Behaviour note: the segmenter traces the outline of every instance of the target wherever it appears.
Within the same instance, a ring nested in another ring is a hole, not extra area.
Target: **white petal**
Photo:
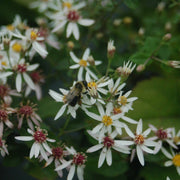
[[[101,116],[104,116],[105,114],[103,106],[99,103],[97,103],[97,107],[99,112]]]
[[[78,22],[79,24],[84,26],[88,26],[92,25],[95,21],[90,19],[80,19]]]
[[[51,31],[54,32],[55,32],[59,30],[64,27],[67,22],[65,19],[64,21],[63,21],[57,26]]]
[[[98,79],[96,75],[87,67],[85,68],[86,70],[93,79],[97,80]]]
[[[32,45],[33,49],[37,52],[43,57],[46,57],[48,53],[41,44],[35,41],[32,43]]]
[[[72,33],[73,29],[74,28],[73,23],[69,22],[71,23],[68,23],[66,31],[66,37],[69,38]]]
[[[40,150],[40,145],[39,144],[35,142],[34,145],[34,152],[35,158],[37,158],[39,154]]]
[[[101,144],[96,144],[98,145],[95,145],[88,149],[86,152],[89,153],[97,151],[103,147],[105,145]]]
[[[146,137],[151,131],[151,128],[149,128],[143,132],[142,135]]]
[[[60,109],[56,115],[54,119],[55,120],[56,120],[60,117],[62,116],[66,109],[67,104],[64,104]]]
[[[18,73],[16,77],[16,88],[19,93],[21,91],[22,83],[22,78],[20,73]]]
[[[174,164],[173,163],[172,161],[166,161],[164,164],[164,166],[168,167]]]
[[[68,68],[72,69],[76,69],[80,67],[80,65],[79,64],[76,64],[72,65]]]
[[[97,115],[94,113],[87,111],[85,111],[88,116],[96,120],[101,121],[102,120],[101,116]]]
[[[75,172],[75,165],[72,165],[69,172],[67,179],[68,180],[72,180],[73,177]]]
[[[134,133],[130,130],[128,126],[124,124],[124,127],[126,132],[130,137],[135,138],[135,137]]]
[[[30,141],[34,139],[32,136],[16,136],[15,139],[23,141]]]
[[[104,162],[106,155],[106,148],[105,148],[101,151],[98,163],[98,168],[100,168]]]
[[[84,172],[84,168],[82,166],[78,166],[77,169],[77,175],[79,180],[84,180],[83,176]]]
[[[58,171],[63,169],[67,167],[71,164],[72,160],[68,161],[65,162],[61,165],[56,168],[55,171]]]
[[[134,144],[134,142],[133,141],[119,140],[115,140],[115,144],[118,145],[127,145],[128,146]]]
[[[143,152],[140,147],[141,146],[137,145],[136,148],[138,158],[142,166],[144,166],[144,159]]]
[[[166,157],[170,159],[173,159],[173,156],[167,151],[166,150],[166,149],[162,147],[161,150]]]
[[[34,82],[32,80],[28,74],[24,72],[23,75],[24,79],[26,82],[30,87],[30,88],[34,90],[35,88]]]
[[[39,64],[32,64],[34,65],[29,65],[27,68],[28,71],[33,71],[39,67]]]
[[[49,147],[47,143],[43,143],[43,148],[44,146],[45,150],[51,154],[52,154],[51,148]]]
[[[9,76],[13,74],[13,72],[2,72],[4,73],[0,73],[0,79],[2,79]]]
[[[73,61],[77,63],[79,63],[79,59],[77,58],[73,52],[70,52],[70,55]]]
[[[87,48],[84,53],[82,58],[83,60],[87,60],[90,54],[90,50],[91,49]]]
[[[30,160],[35,154],[35,148],[34,148],[36,144],[37,143],[33,143],[33,144],[30,151]]]
[[[40,152],[44,160],[45,158],[46,162],[48,159],[47,155],[42,146],[40,144]]]
[[[112,162],[112,153],[110,148],[109,147],[106,153],[106,160],[108,165],[111,166]]]
[[[80,32],[79,34],[79,29],[76,23],[73,23],[73,30],[72,31],[74,32],[72,32],[76,40],[79,40]]]
[[[137,126],[136,133],[138,135],[142,133],[142,120],[140,119]]]
[[[103,124],[104,123],[101,123],[99,124],[92,129],[92,133],[95,134],[100,131],[101,128],[102,130]]]
[[[84,79],[83,76],[83,69],[85,68],[81,67],[80,66],[78,73],[78,81],[82,81]]]
[[[137,124],[137,121],[134,120],[128,117],[124,116],[121,117],[121,118],[126,121],[133,124]]]
[[[154,150],[153,150],[149,148],[144,145],[141,145],[141,149],[146,152],[152,154],[154,154]]]
[[[52,90],[49,90],[49,93],[52,98],[58,102],[62,102],[63,100],[63,96],[56,92]]]

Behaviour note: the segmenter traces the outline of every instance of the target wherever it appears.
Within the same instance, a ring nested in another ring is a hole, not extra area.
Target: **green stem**
[[[105,75],[107,78],[109,71],[112,60],[112,58],[109,58],[108,60],[108,64],[106,72],[106,75]]]

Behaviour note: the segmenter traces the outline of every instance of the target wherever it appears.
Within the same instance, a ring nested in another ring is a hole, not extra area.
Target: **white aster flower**
[[[73,155],[73,159],[72,159],[68,161],[63,162],[63,164],[56,168],[55,171],[58,171],[70,166],[69,172],[68,175],[67,180],[72,180],[75,173],[76,167],[77,169],[77,175],[79,180],[84,180],[83,174],[84,174],[85,163],[87,158],[85,154],[83,153],[76,152],[74,148],[72,147],[70,148],[66,147],[67,151],[72,155]]]
[[[93,128],[92,133],[95,134],[99,132],[99,141],[100,141],[102,137],[103,137],[105,133],[109,133],[109,135],[112,131],[112,128],[113,126],[120,135],[122,134],[122,128],[126,128],[125,124],[119,121],[120,118],[128,122],[135,124],[137,123],[136,121],[127,117],[120,113],[118,114],[112,114],[113,108],[113,107],[112,103],[108,103],[106,106],[106,110],[104,110],[103,106],[99,103],[97,103],[97,106],[99,113],[98,115],[94,113],[87,111],[85,111],[87,115],[95,120],[96,120],[100,122],[98,125]]]
[[[118,73],[122,78],[126,78],[131,74],[134,69],[136,65],[135,63],[132,67],[132,62],[130,61],[129,60],[126,64],[124,61],[124,65],[117,68],[117,70],[116,70]]]
[[[132,105],[134,101],[138,99],[137,97],[132,97],[128,98],[128,97],[131,93],[132,91],[131,90],[127,92],[123,95],[123,91],[120,91],[119,96],[117,100],[119,105],[121,105],[121,109],[125,112],[128,112],[129,110],[133,110]]]
[[[120,93],[120,91],[124,88],[126,84],[125,83],[121,84],[121,78],[119,78],[114,82],[112,78],[110,82],[108,85],[109,92],[114,96]]]
[[[26,46],[28,46],[32,45],[32,49],[36,51],[38,53],[44,58],[46,57],[48,53],[44,47],[42,46],[41,42],[44,41],[44,37],[40,36],[39,31],[39,30],[34,28],[30,28],[26,30],[25,35],[22,35],[17,29],[16,32],[11,32],[11,34],[15,37],[19,38],[23,40],[29,45]]]
[[[158,140],[158,145],[155,149],[156,154],[158,151],[159,153],[159,151],[163,146],[163,142],[167,142],[170,146],[176,149],[177,149],[177,147],[174,143],[174,139],[172,137],[172,130],[173,130],[172,128],[168,128],[163,130],[162,128],[158,129],[154,126],[153,125],[149,125],[149,126],[155,134],[156,136],[150,138],[153,140]]]
[[[38,8],[38,11],[41,13],[47,11],[48,9],[51,5],[52,2],[53,4],[53,0],[38,0],[36,1],[35,1],[30,4],[30,8]]]
[[[137,125],[136,131],[135,135],[127,126],[125,129],[127,133],[132,139],[131,141],[121,140],[119,140],[119,143],[122,145],[135,145],[136,147],[136,153],[140,163],[143,167],[145,163],[144,161],[144,157],[143,152],[149,153],[152,154],[156,153],[151,149],[148,147],[156,147],[157,145],[157,143],[152,140],[146,138],[151,131],[151,129],[149,128],[143,132],[142,131],[142,120],[140,119]],[[135,149],[133,149],[131,156],[132,154],[131,160],[133,160],[134,153]]]
[[[96,81],[91,79],[91,78],[87,72],[86,76],[86,80],[88,84],[88,93],[91,97],[91,103],[93,104],[97,102],[95,101],[101,102],[99,103],[105,104],[105,103],[102,99],[101,95],[99,94],[103,93],[101,94],[106,95],[108,93],[108,89],[107,91],[104,87],[108,85],[110,82],[109,78],[103,77],[99,79]]]
[[[176,168],[179,175],[180,175],[180,154],[178,153],[179,154],[175,154],[172,150],[171,148],[171,153],[169,153],[166,149],[162,147],[161,150],[165,156],[169,159],[171,160],[167,161],[166,161],[164,165],[167,167],[172,166],[170,165],[174,165]]]
[[[80,3],[72,7],[68,8],[67,7],[67,3],[64,5],[65,9],[63,10],[61,9],[60,11],[53,15],[48,16],[56,22],[54,22],[55,26],[53,30],[51,31],[54,32],[55,32],[63,28],[67,23],[66,36],[68,39],[72,33],[73,34],[75,39],[78,40],[80,36],[79,29],[77,24],[79,24],[83,26],[89,26],[93,24],[94,22],[94,20],[88,19],[83,19],[78,10],[84,6],[86,6],[85,5],[84,1],[83,3]],[[71,4],[70,6],[72,6]]]
[[[114,149],[116,151],[121,152],[127,154],[131,153],[129,151],[130,149],[126,146],[119,144],[121,143],[116,143],[119,141],[114,139],[117,135],[117,131],[113,131],[112,133],[106,136],[107,135],[102,136],[100,141],[99,144],[93,146],[87,150],[87,153],[91,153],[101,149],[103,150],[101,151],[98,163],[98,168],[100,168],[103,164],[106,158],[107,165],[108,164],[110,167],[112,163],[112,154],[111,150]],[[91,135],[89,136],[91,136],[98,141],[99,139],[99,134],[94,134],[90,131],[87,132]]]
[[[81,59],[77,58],[73,52],[70,52],[70,55],[72,59],[75,63],[78,63],[76,64],[75,64],[69,67],[71,69],[79,69],[78,74],[78,78],[77,76],[78,81],[84,80],[83,75],[84,68],[89,75],[90,76],[94,79],[97,80],[97,77],[89,68],[90,65],[88,61],[88,58],[90,54],[90,50],[91,49],[87,48],[84,53]],[[96,66],[102,63],[101,61],[95,61],[95,64]]]
[[[0,152],[2,157],[4,157],[6,154],[9,155],[8,148],[7,150],[7,145],[5,144],[5,140],[3,140],[0,136]]]
[[[31,141],[33,140],[34,142],[31,148],[29,157],[32,158],[34,155],[36,159],[39,155],[40,154],[47,162],[48,158],[46,152],[46,151],[51,154],[52,154],[52,153],[51,149],[47,143],[47,141],[50,142],[55,142],[55,140],[53,139],[51,139],[47,137],[48,135],[47,131],[38,127],[37,126],[37,130],[35,131],[33,131],[29,129],[27,130],[29,134],[33,135],[31,136],[16,136],[15,139],[22,141]]]

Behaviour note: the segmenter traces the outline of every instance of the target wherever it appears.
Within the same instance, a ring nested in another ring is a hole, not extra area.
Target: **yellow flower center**
[[[174,139],[173,139],[176,144],[179,142],[180,142],[180,137],[176,136],[175,135]]]
[[[7,62],[5,61],[3,61],[2,60],[1,65],[6,66],[7,66]]]
[[[7,25],[6,28],[11,31],[12,31],[16,28],[11,24],[9,25]]]
[[[36,39],[38,35],[35,31],[31,31],[31,35],[30,36],[32,40],[36,40]]]
[[[63,102],[66,103],[67,103],[66,95],[64,95],[63,98]]]
[[[143,144],[144,142],[144,136],[142,135],[136,135],[134,141],[136,144]]]
[[[125,96],[121,96],[120,98],[119,96],[119,101],[122,105],[126,105],[127,101],[127,98]]]
[[[67,7],[69,10],[72,6],[72,4],[68,2],[64,2],[63,5],[63,7]]]
[[[180,154],[178,154],[174,156],[172,160],[174,165],[176,166],[180,166]]]
[[[93,88],[97,89],[97,84],[93,81],[94,82],[89,82],[88,85],[88,87],[92,89]]]
[[[113,113],[116,114],[122,113],[122,112],[121,108],[115,107],[113,109]]]
[[[87,66],[87,61],[86,61],[82,59],[79,61],[79,65],[85,67]]]
[[[17,43],[14,43],[12,47],[12,48],[14,51],[19,53],[22,49],[22,48],[21,44]]]
[[[112,122],[113,122],[111,117],[106,115],[104,115],[102,119],[102,123],[103,122],[105,126],[108,126],[112,124]]]

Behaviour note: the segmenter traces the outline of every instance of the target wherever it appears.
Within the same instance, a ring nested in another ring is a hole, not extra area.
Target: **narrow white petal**
[[[55,32],[59,30],[64,27],[67,22],[65,19],[64,21],[63,21],[57,26],[51,31],[54,32]]]
[[[42,146],[41,144],[40,146],[40,153],[42,156],[44,160],[45,158],[46,162],[48,159],[47,155]]]
[[[75,165],[72,165],[69,172],[67,179],[68,180],[72,180],[73,177],[75,172]]]
[[[144,166],[144,159],[143,152],[140,147],[141,146],[137,145],[136,148],[138,158],[142,166]]]
[[[121,118],[126,121],[133,124],[137,124],[137,121],[134,120],[128,117],[124,116],[121,117]]]
[[[100,168],[104,162],[106,155],[106,148],[105,148],[101,151],[98,163],[98,168]]]
[[[103,147],[103,144],[99,144],[95,145],[88,149],[86,152],[89,153],[97,151]]]
[[[84,26],[88,26],[92,25],[95,21],[90,19],[81,19],[77,22],[81,25]]]
[[[69,38],[72,33],[74,25],[73,27],[73,23],[70,22],[67,26],[66,35],[67,38]]]
[[[66,109],[67,105],[68,104],[64,104],[60,109],[56,115],[54,119],[55,120],[56,120],[60,117],[62,116]]]
[[[82,81],[84,79],[83,76],[83,69],[85,68],[81,67],[80,66],[78,73],[78,81]]]
[[[101,123],[99,124],[92,129],[92,133],[95,134],[101,130],[103,126],[103,123]]]
[[[51,154],[52,154],[51,148],[49,147],[47,143],[43,143],[43,148],[44,146],[45,150]]]
[[[22,78],[20,73],[18,73],[16,77],[16,88],[19,93],[21,91],[22,83]]]
[[[101,116],[97,115],[94,113],[87,111],[85,111],[88,116],[96,120],[101,121],[102,120]]]
[[[34,65],[30,65],[27,67],[27,71],[33,71],[39,67],[39,64],[32,64]]]
[[[39,144],[35,142],[34,145],[34,152],[35,158],[37,158],[39,154],[40,150],[40,144]]]
[[[87,60],[90,54],[90,50],[91,49],[87,48],[84,53],[82,58],[83,60]]]
[[[79,64],[76,64],[72,65],[68,68],[72,69],[76,69],[80,67],[80,65]]]
[[[96,75],[87,67],[85,68],[86,70],[93,79],[97,80],[98,79]]]
[[[173,163],[172,161],[166,161],[164,164],[164,166],[168,167],[174,164]]]
[[[83,176],[84,172],[84,168],[82,166],[78,166],[77,169],[77,175],[79,180],[84,180]]]
[[[101,116],[104,116],[105,114],[103,106],[99,103],[98,102],[97,107],[99,112]]]
[[[128,135],[133,138],[135,138],[135,136],[133,132],[131,131],[127,125],[124,125],[125,130]]]
[[[73,23],[73,28],[72,32],[76,40],[79,40],[79,36],[80,36],[78,25],[75,23]]]
[[[137,126],[136,133],[138,135],[142,133],[142,120],[140,119]]]
[[[110,148],[109,147],[106,153],[106,160],[108,165],[111,166],[112,162],[112,153]]]
[[[77,58],[73,52],[70,52],[70,55],[73,61],[77,63],[79,63],[79,59]]]
[[[52,90],[49,90],[49,93],[52,98],[58,102],[62,102],[63,100],[63,96],[60,94]]]
[[[46,57],[48,53],[41,44],[35,41],[32,43],[32,45],[33,49],[43,57]]]
[[[34,82],[32,80],[28,74],[24,72],[23,75],[25,81],[30,87],[30,88],[34,90],[35,88]]]
[[[149,128],[143,132],[142,135],[146,137],[151,131],[151,128]]]
[[[16,136],[15,139],[23,141],[30,141],[34,139],[32,136]]]
[[[115,140],[115,144],[118,146],[119,145],[124,145],[128,146],[134,144],[134,142],[133,141],[119,140]]]
[[[37,143],[33,143],[33,144],[30,151],[30,160],[35,154],[35,148],[34,148],[36,144]]]
[[[141,149],[146,152],[152,154],[154,154],[154,150],[153,150],[149,148],[144,145],[141,145]]]
[[[61,165],[56,168],[55,171],[58,171],[63,169],[67,167],[71,164],[72,160],[68,161],[65,162]]]
[[[0,73],[0,79],[2,79],[9,76],[13,74],[13,72],[2,72],[4,73]]]
[[[170,159],[174,158],[173,157],[167,150],[166,152],[166,149],[162,147],[161,150],[166,157]]]
[[[179,175],[180,175],[180,167],[177,166],[176,168]]]

